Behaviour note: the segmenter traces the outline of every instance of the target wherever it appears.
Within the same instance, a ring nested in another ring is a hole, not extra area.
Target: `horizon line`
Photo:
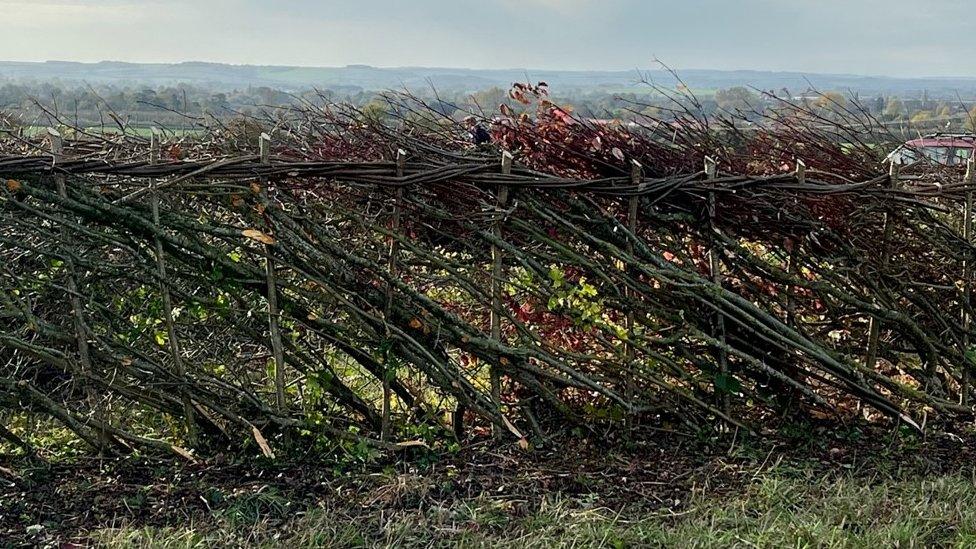
[[[103,64],[141,65],[167,65],[174,66],[187,64],[218,65],[233,67],[271,67],[313,69],[334,69],[367,68],[381,70],[411,69],[416,70],[449,70],[495,72],[532,71],[552,73],[586,73],[673,72],[680,76],[683,72],[755,73],[867,78],[899,80],[976,80],[976,76],[950,75],[898,76],[886,74],[869,74],[842,72],[823,72],[813,71],[746,68],[727,69],[694,67],[680,69],[663,65],[657,68],[646,68],[636,67],[628,69],[535,68],[523,67],[492,68],[426,65],[376,65],[368,63],[352,63],[344,65],[325,65],[238,63],[189,59],[180,61],[127,61],[107,59],[96,61],[78,61],[66,59],[54,59],[26,61],[11,59],[0,59],[0,63],[33,64],[58,64],[94,65]]]

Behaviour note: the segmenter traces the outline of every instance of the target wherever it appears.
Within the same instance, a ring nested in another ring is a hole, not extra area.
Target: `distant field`
[[[198,136],[204,134],[203,130],[195,128],[191,129],[165,128],[164,133],[169,136]],[[115,127],[109,127],[107,126],[103,129],[99,127],[86,127],[84,131],[94,134],[99,134],[107,136],[120,135],[121,131]],[[152,126],[131,126],[126,129],[126,134],[144,137],[150,137],[152,133]],[[35,136],[46,131],[47,126],[30,125],[25,127],[25,133],[29,136]]]

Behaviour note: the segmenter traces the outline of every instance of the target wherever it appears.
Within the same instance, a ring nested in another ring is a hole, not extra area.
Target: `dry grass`
[[[388,511],[372,514],[333,509],[310,509],[283,522],[262,517],[262,511],[280,505],[272,501],[240,501],[208,522],[163,529],[121,527],[94,532],[91,540],[104,547],[198,548],[219,546],[294,547],[514,547],[539,548],[564,547],[890,547],[969,547],[976,544],[976,484],[971,476],[959,474],[921,478],[869,479],[851,476],[816,478],[810,471],[791,469],[765,473],[741,493],[730,496],[699,495],[668,510],[649,513],[635,507],[616,510],[593,506],[589,500],[552,497],[535,504],[498,496],[456,501],[418,511]]]

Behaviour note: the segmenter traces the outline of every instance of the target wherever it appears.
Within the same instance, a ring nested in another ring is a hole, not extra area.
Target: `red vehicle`
[[[965,165],[970,158],[976,154],[976,134],[933,134],[917,139],[908,141],[890,154],[887,159],[906,165],[924,161],[946,166],[956,166]]]

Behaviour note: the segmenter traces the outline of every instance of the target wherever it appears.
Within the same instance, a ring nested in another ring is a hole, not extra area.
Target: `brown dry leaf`
[[[267,441],[260,431],[256,427],[252,425],[252,434],[259,446],[264,456],[270,459],[275,459],[275,455]]]
[[[252,182],[250,186],[250,189],[252,193],[256,194],[260,194],[261,192],[261,187],[258,183],[254,182]]]
[[[6,184],[8,191],[13,192],[17,192],[22,188],[22,184],[18,181],[13,179],[8,179]]]
[[[523,451],[527,451],[529,449],[530,445],[529,441],[525,438],[523,437],[518,441],[518,445]]]
[[[409,326],[414,329],[420,329],[423,325],[421,321],[417,318],[413,318],[409,323]]]
[[[121,364],[124,366],[130,366],[132,365],[134,361],[132,357],[125,357],[121,360]]]
[[[245,237],[267,245],[271,245],[275,244],[275,239],[271,236],[266,234],[261,231],[253,229],[247,229],[242,231],[242,235]]]

